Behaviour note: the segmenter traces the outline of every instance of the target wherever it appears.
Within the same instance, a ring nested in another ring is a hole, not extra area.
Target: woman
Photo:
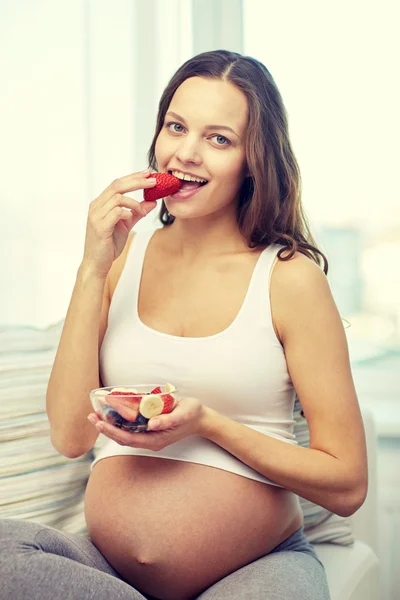
[[[149,171],[117,179],[90,205],[85,248],[48,387],[47,405],[53,445],[65,456],[78,457],[92,448],[100,432],[110,439],[94,462],[85,501],[90,541],[24,522],[9,528],[3,535],[15,549],[8,585],[30,588],[30,598],[51,598],[55,590],[69,589],[69,598],[241,599],[329,599],[324,570],[303,532],[298,494],[344,517],[353,514],[366,499],[367,467],[363,426],[352,378],[344,330],[326,279],[328,264],[310,234],[300,202],[300,172],[289,141],[287,117],[278,89],[268,70],[255,59],[222,50],[200,54],[186,62],[171,79],[160,101],[156,132],[148,155],[151,169],[188,179],[179,192],[164,199],[160,215],[162,227],[153,232],[129,233],[138,221],[156,207],[156,201],[139,203],[123,194],[156,185]],[[150,433],[128,433],[100,421],[91,408],[88,391],[99,386],[147,382],[172,382],[179,389],[180,401],[173,413],[149,420]],[[310,449],[297,447],[293,434],[294,389],[298,393],[310,427]],[[31,562],[19,550],[23,538]]]

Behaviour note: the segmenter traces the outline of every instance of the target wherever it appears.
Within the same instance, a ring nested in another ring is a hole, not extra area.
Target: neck
[[[247,251],[249,250],[245,239],[239,231],[236,221],[228,220],[222,223],[211,218],[207,221],[200,219],[182,219],[176,218],[174,222],[169,226],[165,228],[168,235],[171,250],[177,258],[187,263],[194,263],[199,260],[203,261],[208,258],[214,258]]]

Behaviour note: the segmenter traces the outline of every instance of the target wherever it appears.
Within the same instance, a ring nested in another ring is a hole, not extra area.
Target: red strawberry
[[[144,189],[144,201],[150,201],[157,200],[168,196],[178,191],[182,185],[183,181],[176,177],[168,173],[152,173],[150,177],[158,179],[156,185],[152,188],[148,188]]]
[[[126,396],[138,396],[138,394],[133,392],[127,391],[113,391],[108,393],[108,395],[119,396],[121,395]]]
[[[165,414],[171,412],[174,407],[175,401],[174,397],[172,395],[168,394],[163,394],[162,397],[164,403],[164,407],[161,413],[161,414]]]
[[[159,387],[154,388],[150,393],[153,394],[161,394],[162,392],[161,388]]]

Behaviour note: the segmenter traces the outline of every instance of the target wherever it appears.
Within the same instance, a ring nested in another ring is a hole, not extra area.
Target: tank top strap
[[[255,327],[255,325],[269,330],[273,327],[272,322],[270,295],[270,286],[272,271],[278,259],[277,254],[283,246],[276,244],[272,244],[263,250],[255,266],[248,290],[245,302],[245,309],[242,313],[241,317],[242,325]]]
[[[145,253],[148,244],[155,230],[143,231],[135,232],[126,259],[125,264],[115,289],[109,311],[109,321],[115,317],[117,320],[119,314],[125,314],[135,318],[140,284]]]
[[[126,261],[126,270],[129,275],[129,280],[132,286],[131,291],[135,292],[135,296],[137,297],[139,289],[143,266],[145,254],[148,244],[155,231],[154,229],[149,231],[144,231],[136,232],[133,238]]]

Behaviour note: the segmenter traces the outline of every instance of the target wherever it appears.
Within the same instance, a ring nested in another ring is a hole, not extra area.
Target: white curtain
[[[45,326],[65,316],[83,250],[88,205],[112,180],[148,166],[146,155],[152,138],[159,97],[166,83],[178,66],[192,55],[191,3],[184,0],[132,0],[34,0],[2,1],[0,5],[0,194],[1,216],[0,257],[0,323]],[[151,215],[140,227],[155,227],[156,216]]]

